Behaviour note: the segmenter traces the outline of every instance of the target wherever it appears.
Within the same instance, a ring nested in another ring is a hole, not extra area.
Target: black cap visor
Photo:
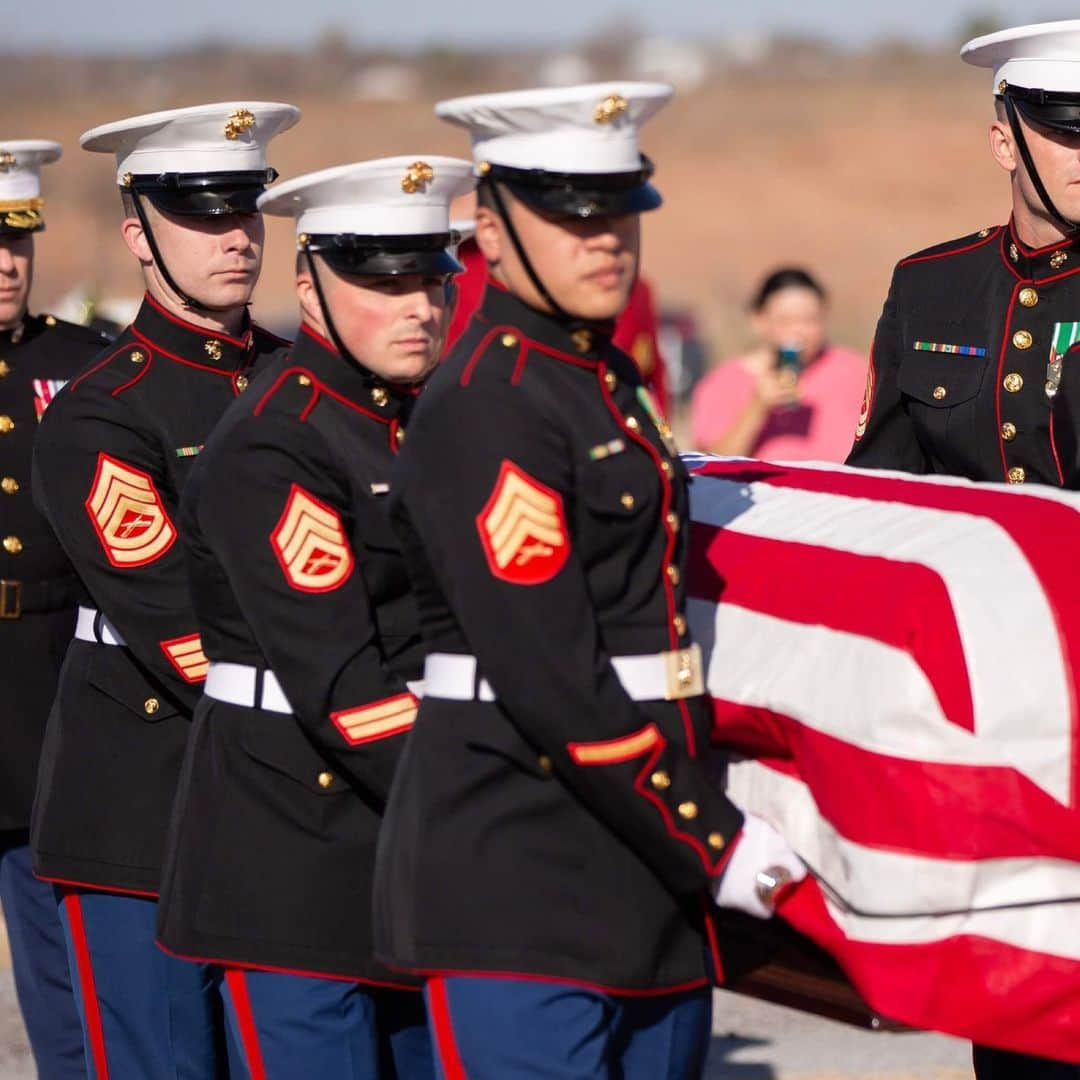
[[[641,168],[633,172],[604,174],[586,173],[561,173],[538,169],[521,169],[492,164],[484,175],[485,180],[501,182],[516,199],[546,215],[586,219],[593,217],[612,217],[647,212],[662,205],[662,197],[649,181],[654,170],[651,162],[643,156]]]
[[[273,169],[257,171],[201,174],[167,174],[135,176],[126,190],[145,196],[158,210],[178,216],[213,216],[233,214],[254,214],[258,212],[257,201],[277,174]]]
[[[1022,88],[1009,85],[1006,92],[1015,103],[1017,110],[1026,121],[1038,127],[1067,134],[1080,135],[1080,92],[1055,92]]]
[[[307,237],[306,248],[321,257],[332,270],[340,274],[371,276],[432,275],[452,275],[462,272],[464,268],[446,249],[451,241],[450,233],[438,234],[395,236],[372,236],[352,234],[312,234]]]

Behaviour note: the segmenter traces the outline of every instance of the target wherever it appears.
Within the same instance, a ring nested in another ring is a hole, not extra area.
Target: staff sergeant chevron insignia
[[[84,504],[111,565],[121,568],[135,568],[149,564],[165,554],[176,540],[177,534],[151,477],[147,474],[99,451],[97,470],[88,498]]]
[[[302,591],[319,593],[332,591],[344,583],[352,572],[354,560],[340,517],[334,510],[320,502],[298,485],[293,484],[284,510],[271,536],[271,544],[287,580],[294,587]]]
[[[569,540],[561,496],[530,476],[511,461],[504,460],[492,494],[475,521],[490,569],[495,576],[514,584],[535,585],[551,580],[565,564],[569,551]]]

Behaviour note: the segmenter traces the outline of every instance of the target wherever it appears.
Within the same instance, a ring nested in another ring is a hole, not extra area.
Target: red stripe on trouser
[[[245,972],[240,969],[232,968],[225,971],[226,984],[234,1009],[250,1080],[266,1080],[266,1072],[259,1044],[255,1020],[246,983]]]
[[[443,1080],[468,1080],[453,1031],[445,980],[439,977],[435,977],[428,980],[426,985],[429,1016],[433,1033],[435,1048],[443,1074]]]
[[[89,945],[86,933],[79,894],[73,890],[63,889],[63,903],[73,941],[81,999],[82,997],[86,1033],[92,1057],[96,1080],[108,1080],[109,1075],[104,1035],[99,1004],[96,991]]]

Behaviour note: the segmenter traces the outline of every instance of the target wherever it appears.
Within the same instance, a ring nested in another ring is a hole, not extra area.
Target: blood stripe
[[[433,977],[427,981],[426,988],[427,1004],[433,1032],[433,1040],[442,1075],[442,1080],[468,1080],[453,1028],[445,979],[441,977]]]
[[[95,1072],[94,1080],[109,1080],[109,1074],[104,1033],[99,1001],[97,995],[91,954],[82,911],[80,894],[72,888],[61,888],[63,903],[73,941],[80,992],[83,1005],[85,1025]]]
[[[242,1047],[249,1074],[249,1080],[267,1080],[267,1075],[259,1042],[257,1027],[248,990],[245,971],[237,968],[227,968],[225,972],[226,985],[235,1011]]]

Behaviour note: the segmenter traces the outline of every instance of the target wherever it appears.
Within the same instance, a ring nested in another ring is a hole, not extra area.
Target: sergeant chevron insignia
[[[509,460],[504,460],[492,494],[476,519],[479,535],[491,572],[500,579],[519,585],[537,585],[552,579],[565,564],[570,548],[562,498],[559,494],[533,478]]]
[[[175,542],[177,534],[151,476],[100,451],[96,474],[85,506],[110,563],[118,568],[137,568],[152,562],[164,555]]]
[[[298,590],[316,593],[333,591],[344,583],[354,568],[354,559],[339,514],[294,483],[284,510],[270,538],[272,546],[288,582]]]
[[[184,680],[189,683],[195,683],[204,680],[208,672],[209,662],[202,648],[200,635],[196,633],[160,642],[162,650]]]

